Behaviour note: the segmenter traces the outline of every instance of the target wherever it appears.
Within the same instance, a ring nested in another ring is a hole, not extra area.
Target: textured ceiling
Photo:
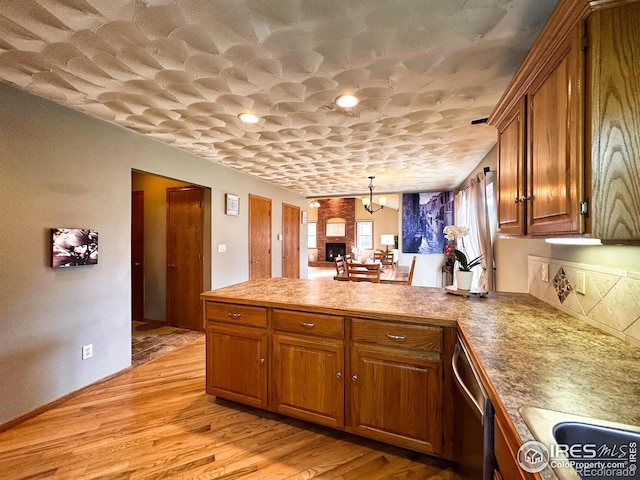
[[[375,175],[376,193],[448,189],[459,185],[497,140],[493,126],[471,125],[470,121],[488,116],[558,0],[0,0],[0,79],[28,91],[307,196],[347,195],[367,192],[368,175]],[[334,106],[334,99],[344,93],[355,93],[362,101],[350,110]],[[255,125],[241,124],[236,115],[250,110],[262,119]]]

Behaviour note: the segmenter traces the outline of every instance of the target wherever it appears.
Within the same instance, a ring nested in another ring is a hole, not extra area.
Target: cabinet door
[[[640,162],[638,157],[640,150],[640,82],[640,2],[616,4],[614,8],[597,10],[590,16],[590,29],[591,47],[589,51],[592,69],[590,88],[593,112],[591,122],[592,136],[591,160],[593,183],[592,209],[593,235],[598,238],[622,241],[640,241]]]
[[[272,380],[274,385],[273,394],[273,409],[277,412],[332,427],[342,427],[344,423],[344,383],[343,379],[344,365],[343,341],[325,340],[318,337],[308,337],[278,334],[273,335],[273,345]]]
[[[526,209],[527,213],[527,234],[583,233],[583,220],[579,213],[579,203],[583,198],[583,144],[584,132],[583,107],[584,103],[583,92],[584,53],[580,50],[582,26],[576,26],[564,41],[545,69],[535,78],[528,92],[527,124],[528,164]]]
[[[208,324],[206,333],[207,345],[206,355],[207,361],[207,393],[226,399],[261,408],[267,408],[267,371],[266,367],[267,337],[266,330],[248,327],[228,325],[223,326]]]
[[[525,102],[522,98],[513,108],[498,127],[498,182],[499,186],[498,209],[498,226],[499,232],[504,234],[521,235],[525,234],[525,106]]]
[[[440,360],[428,360],[398,351],[370,349],[355,346],[351,351],[349,391],[351,429],[356,433],[400,446],[428,453],[440,453],[442,447],[441,370],[442,366]]]
[[[496,412],[494,423],[494,452],[497,468],[495,478],[503,478],[511,480],[533,480],[540,477],[536,475],[525,472],[519,465],[517,459],[517,454],[519,447],[519,443],[515,431],[515,427],[509,427],[499,412]]]

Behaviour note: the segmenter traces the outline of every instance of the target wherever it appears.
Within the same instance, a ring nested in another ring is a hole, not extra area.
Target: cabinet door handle
[[[517,197],[515,198],[514,199],[514,203],[516,203],[516,204],[521,202],[521,199]]]
[[[309,322],[300,322],[300,326],[307,327],[307,328],[311,328],[315,327],[315,323]]]
[[[341,378],[342,377],[342,373],[341,372],[337,372],[336,375],[337,378]]]
[[[241,314],[240,313],[228,312],[227,315],[228,317],[233,318],[240,318],[241,316]]]
[[[406,336],[404,335],[397,335],[387,334],[387,336],[388,338],[393,340],[402,341],[406,339]]]
[[[358,376],[359,375],[355,374],[352,377],[352,379],[355,383],[358,379]]]
[[[266,363],[265,362],[265,358],[263,357],[259,359],[259,363],[262,364]]]

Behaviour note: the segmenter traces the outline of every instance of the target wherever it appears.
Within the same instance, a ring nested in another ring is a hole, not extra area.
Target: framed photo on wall
[[[240,197],[236,195],[230,194],[225,194],[225,199],[226,211],[225,209],[227,215],[239,216],[239,205]]]

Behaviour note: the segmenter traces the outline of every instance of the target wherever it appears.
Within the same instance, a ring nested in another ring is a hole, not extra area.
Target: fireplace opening
[[[333,262],[335,258],[339,255],[344,256],[346,253],[346,243],[326,243],[325,248],[325,261]]]

